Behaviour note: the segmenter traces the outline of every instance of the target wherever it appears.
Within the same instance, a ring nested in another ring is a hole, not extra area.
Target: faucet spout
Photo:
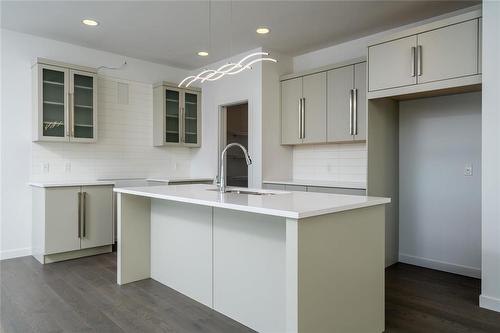
[[[252,163],[252,161],[250,157],[246,148],[242,145],[238,143],[229,143],[223,150],[221,154],[220,163],[220,181],[219,190],[222,194],[226,192],[226,185],[225,166],[224,168],[225,163],[225,159],[226,153],[228,149],[234,146],[238,147],[243,151],[247,165],[253,164]]]

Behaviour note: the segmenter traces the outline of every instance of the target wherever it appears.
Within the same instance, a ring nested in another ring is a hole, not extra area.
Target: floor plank
[[[45,265],[40,265],[32,256],[0,261],[0,333],[61,332],[121,332],[224,333],[255,332],[250,329],[171,289],[151,279],[144,280],[122,286],[116,285],[116,253],[112,253]],[[404,264],[396,264],[386,269],[386,333],[448,332],[459,333],[465,332],[484,333],[500,332],[500,313],[478,308],[480,280]]]

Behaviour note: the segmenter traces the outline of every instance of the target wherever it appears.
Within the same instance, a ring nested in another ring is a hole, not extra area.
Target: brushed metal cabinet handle
[[[349,134],[352,135],[353,135],[353,91],[351,88],[349,91]]]
[[[298,127],[299,139],[302,139],[302,99],[301,97],[298,101]]]
[[[416,70],[415,72],[416,62],[416,47],[412,46],[414,47],[411,47],[411,76],[414,77],[416,76]]]
[[[82,236],[85,237],[86,237],[86,194],[88,193],[84,192],[83,193],[83,206],[82,213],[83,217],[82,222],[82,230],[83,228]]]
[[[358,133],[358,126],[357,116],[358,112],[357,105],[357,88],[353,89],[353,135],[357,135]]]
[[[417,66],[417,75],[420,76],[422,75],[422,47],[420,44],[417,49],[417,59],[418,57]]]
[[[306,98],[302,98],[302,139],[305,139],[306,135],[305,128],[305,123],[306,103]]]
[[[81,238],[81,219],[82,201],[82,193],[80,192],[78,192],[78,238]]]

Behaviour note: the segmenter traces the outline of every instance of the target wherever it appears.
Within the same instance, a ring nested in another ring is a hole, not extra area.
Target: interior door
[[[94,74],[82,71],[70,70],[70,108],[71,130],[71,141],[82,142],[93,142],[96,140],[97,97],[96,91],[97,89],[97,76]]]
[[[304,122],[303,143],[322,143],[326,142],[326,104],[327,100],[326,89],[327,80],[325,71],[317,74],[303,76],[303,92],[304,104],[303,108],[304,118]]]
[[[415,69],[415,56],[418,37],[414,36],[407,37],[372,46],[368,48],[369,74],[369,91],[372,91],[391,88],[413,85],[417,83]]]
[[[367,140],[367,108],[366,85],[366,62],[354,64],[354,87],[356,90],[356,110],[353,110],[356,112],[355,133],[355,140]]]
[[[282,125],[282,144],[297,144],[302,143],[302,139],[300,137],[299,121],[300,117],[300,104],[302,96],[302,77],[281,81],[281,103]]]
[[[351,92],[354,87],[354,66],[352,65],[331,70],[327,74],[328,84],[327,103],[328,107],[327,114],[327,126],[328,130],[327,135],[327,142],[353,141],[353,136],[350,131],[351,117]]]
[[[172,88],[166,88],[165,91],[165,143],[180,143],[181,137],[181,120],[180,116],[181,100],[181,94],[180,90]]]
[[[472,20],[423,33],[418,35],[418,44],[420,48],[421,56],[419,60],[421,64],[421,70],[418,76],[418,83],[422,83],[435,81],[476,74],[478,73],[478,20]]]
[[[79,218],[79,199],[80,187],[54,187],[45,189],[45,219],[46,223],[45,238],[45,254],[57,253],[71,251],[80,249],[79,226],[78,220]]]
[[[200,120],[200,94],[196,92],[185,92],[184,95],[183,119],[184,139],[184,144],[191,146],[198,146],[199,142],[199,131],[201,123]]]
[[[69,74],[68,70],[56,66],[44,65],[39,65],[39,82],[40,100],[38,101],[41,114],[39,117],[42,136],[43,140],[56,141],[69,141],[69,118],[68,113]]]
[[[113,221],[112,212],[112,186],[83,186],[82,188],[83,200],[81,242],[81,249],[88,248],[112,244],[113,239],[112,230]]]

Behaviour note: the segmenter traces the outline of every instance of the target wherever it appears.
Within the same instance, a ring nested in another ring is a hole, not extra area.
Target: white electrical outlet
[[[49,173],[50,169],[50,166],[48,162],[44,162],[42,165],[42,172],[45,173]]]
[[[472,176],[473,174],[473,168],[471,163],[466,163],[465,166],[464,171],[464,175],[467,176]]]

